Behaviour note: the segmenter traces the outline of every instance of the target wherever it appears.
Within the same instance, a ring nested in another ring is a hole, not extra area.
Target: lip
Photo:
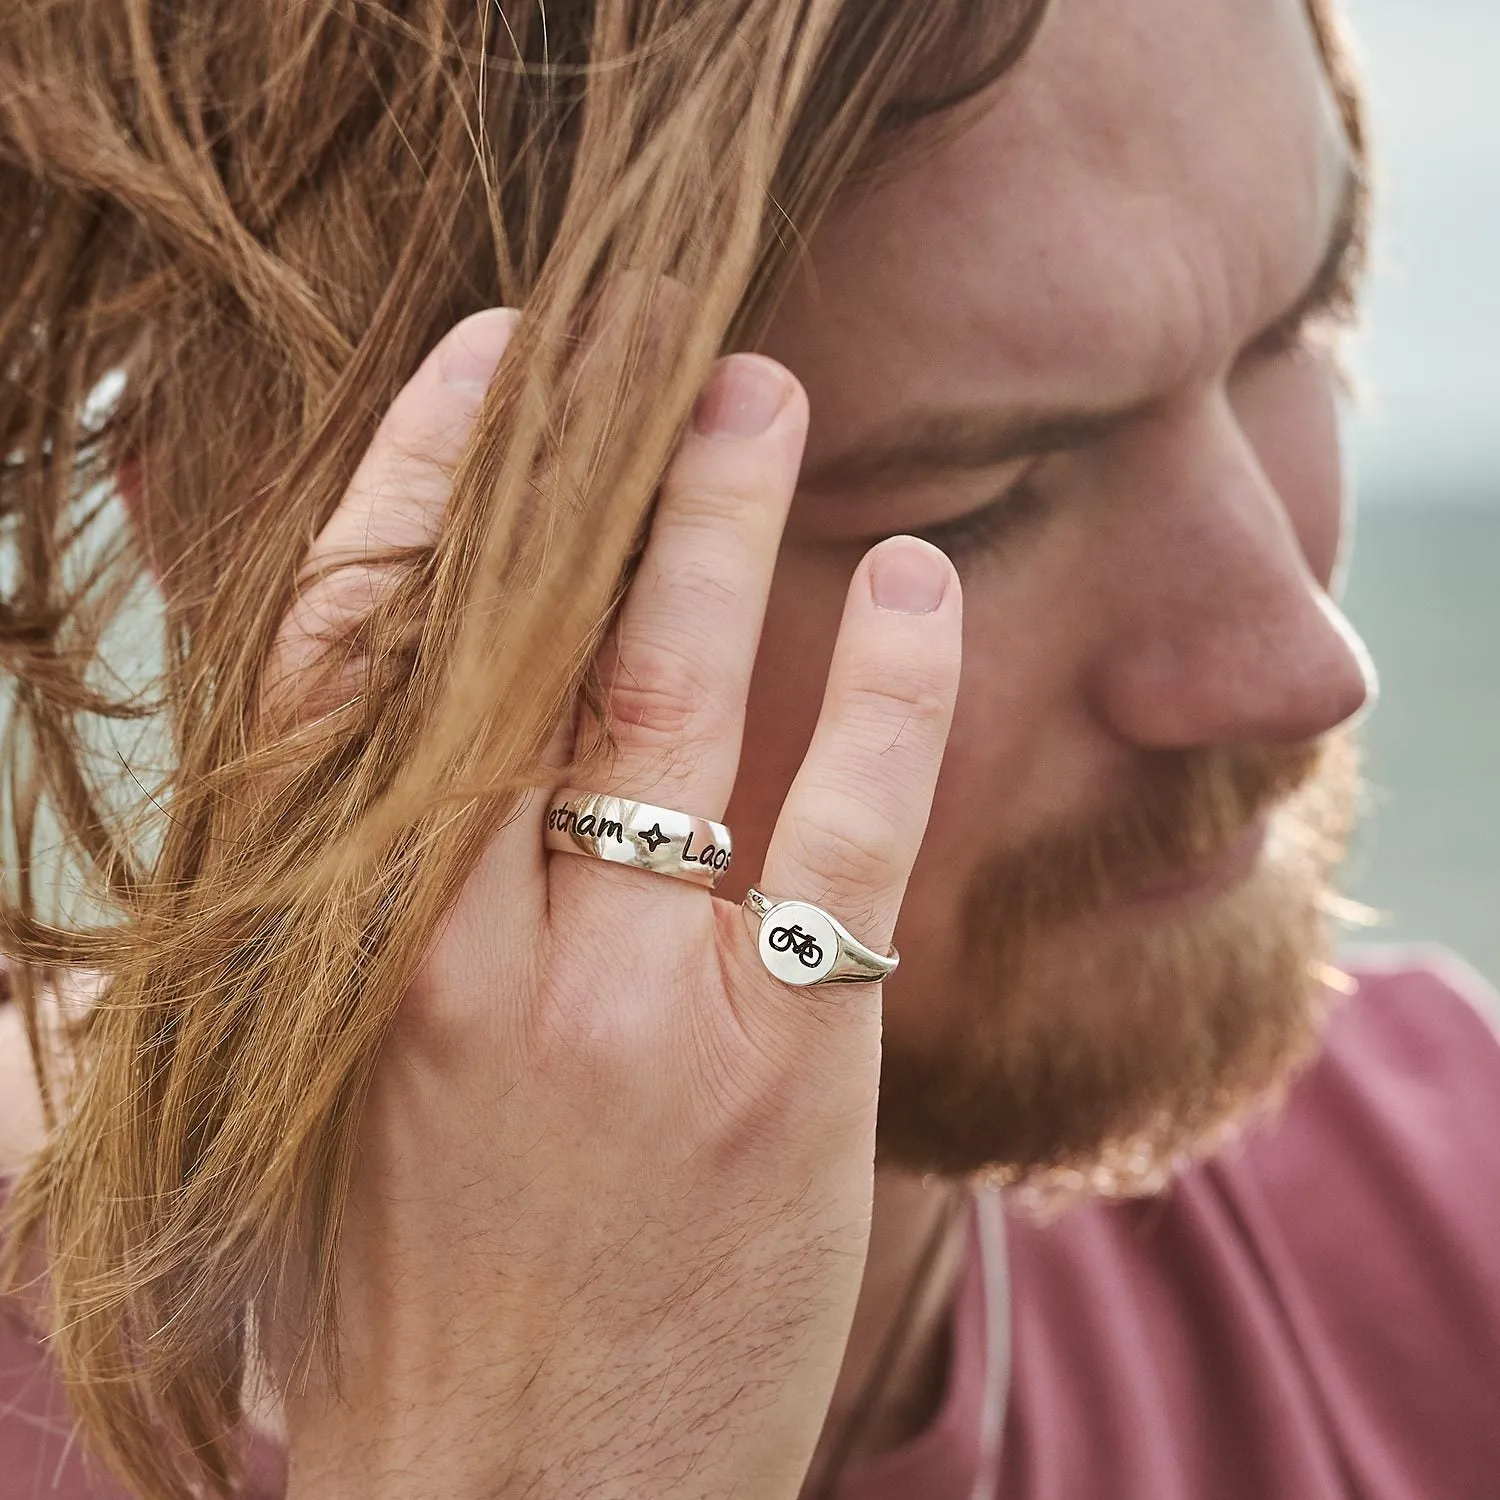
[[[1121,905],[1132,908],[1159,908],[1207,900],[1228,890],[1249,875],[1259,862],[1266,844],[1269,822],[1265,815],[1254,822],[1230,848],[1212,860],[1133,893]]]

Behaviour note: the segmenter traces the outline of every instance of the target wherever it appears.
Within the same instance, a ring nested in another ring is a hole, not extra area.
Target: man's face
[[[1031,54],[956,137],[913,157],[830,215],[764,346],[806,384],[813,428],[764,633],[731,822],[741,874],[753,877],[814,725],[847,582],[860,554],[884,534],[915,531],[950,551],[965,583],[965,673],[943,777],[898,934],[904,965],[887,987],[882,1139],[888,1158],[958,1170],[986,1163],[1109,1168],[1105,1181],[1136,1181],[1282,1074],[1314,1030],[1310,967],[1321,937],[1316,903],[1350,800],[1347,757],[1314,753],[1369,697],[1369,662],[1327,594],[1338,561],[1343,510],[1334,368],[1294,318],[1348,220],[1350,154],[1300,0],[1058,0]]]

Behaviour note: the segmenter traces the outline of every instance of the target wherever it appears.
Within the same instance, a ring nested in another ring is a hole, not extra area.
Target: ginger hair
[[[172,1498],[235,1492],[250,1331],[270,1292],[301,1270],[306,1345],[336,1352],[335,1266],[362,1102],[390,1024],[434,934],[494,831],[542,778],[538,760],[557,723],[591,687],[590,663],[622,593],[663,467],[716,355],[755,343],[806,238],[835,194],[949,123],[1023,55],[1045,0],[10,0],[0,26],[0,651],[10,689],[4,744],[0,946],[10,957],[50,1129],[9,1203],[12,1281],[30,1247],[43,1267],[52,1348],[85,1439],[139,1493]],[[464,314],[502,304],[525,313],[460,463],[436,544],[386,559],[398,581],[339,659],[360,663],[356,683],[312,723],[266,727],[262,677],[311,540],[332,514],[383,410],[429,349]],[[159,589],[163,666],[149,693],[109,680],[100,647],[145,587]],[[160,725],[165,767],[101,765],[97,727]],[[1323,0],[1309,0],[1352,130],[1362,142],[1357,100]],[[43,1006],[38,997],[63,975],[92,976],[87,1005]],[[581,337],[608,319],[584,382],[571,378]],[[77,900],[46,899],[45,875],[67,867]],[[138,493],[133,526],[123,524],[116,475]]]

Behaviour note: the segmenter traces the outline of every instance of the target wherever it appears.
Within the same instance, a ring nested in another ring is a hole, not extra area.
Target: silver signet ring
[[[831,915],[818,906],[795,900],[774,901],[752,886],[742,904],[751,920],[758,923],[756,934],[757,949],[763,965],[777,980],[799,987],[836,983],[878,983],[896,970],[900,959],[895,949],[883,956],[859,941]]]
[[[544,841],[546,848],[654,872],[710,888],[718,884],[732,863],[732,839],[727,827],[717,822],[649,804],[603,794],[563,788],[550,797],[544,823]]]

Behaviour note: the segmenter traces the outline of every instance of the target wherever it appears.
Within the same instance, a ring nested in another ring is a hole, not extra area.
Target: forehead
[[[818,231],[770,331],[765,348],[799,374],[812,398],[811,465],[835,446],[878,434],[885,418],[928,408],[1059,401],[1112,409],[1222,369],[1240,343],[1294,300],[1318,264],[1340,190],[1346,145],[1301,0],[1056,0],[1034,49],[955,135],[912,156],[835,207]]]

